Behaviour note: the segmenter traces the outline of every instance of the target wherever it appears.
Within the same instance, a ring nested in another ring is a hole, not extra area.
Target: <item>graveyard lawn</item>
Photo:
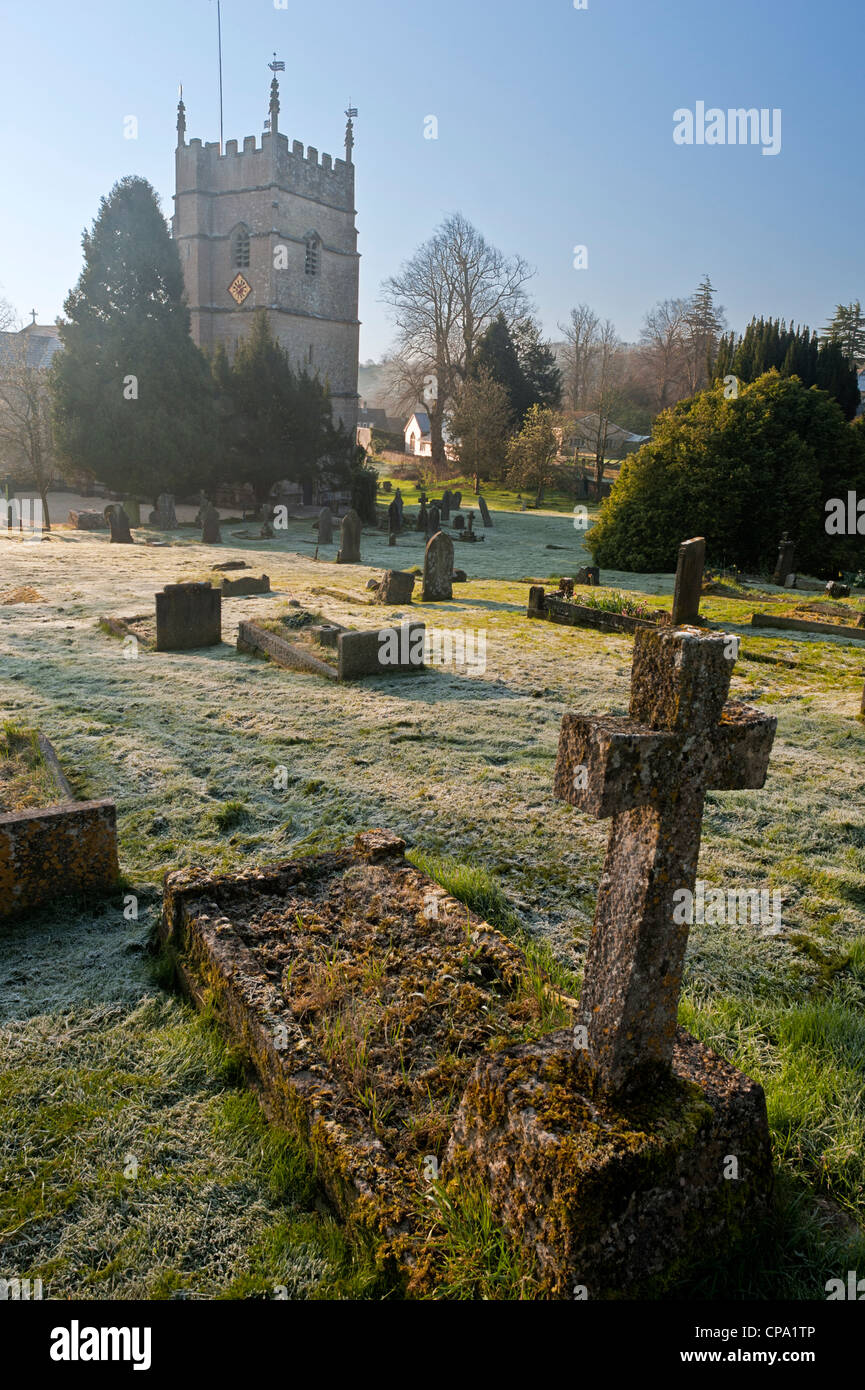
[[[32,809],[58,802],[61,798],[55,780],[39,746],[37,732],[8,720],[0,728],[0,814]]]
[[[56,531],[39,545],[0,540],[8,586],[34,586],[45,602],[0,608],[0,693],[4,717],[40,728],[54,743],[78,799],[116,798],[123,890],[107,905],[85,911],[67,903],[2,928],[0,1104],[4,1106],[0,1233],[5,1262],[22,1276],[44,1277],[48,1297],[262,1297],[379,1296],[384,1290],[316,1206],[297,1156],[261,1119],[231,1053],[187,1003],[164,991],[145,955],[166,872],[198,865],[212,875],[338,849],[378,825],[407,839],[412,861],[506,935],[522,933],[577,977],[582,970],[608,828],[553,799],[552,784],[562,713],[627,712],[632,638],[526,620],[529,579],[551,586],[590,562],[570,516],[494,512],[495,528],[461,560],[470,575],[446,604],[411,603],[410,616],[434,626],[486,632],[486,671],[429,670],[406,680],[382,675],[357,685],[315,680],[234,651],[238,621],[272,619],[274,598],[255,595],[223,608],[223,645],[198,651],[157,653],[140,643],[137,660],[98,621],[153,613],[155,591],[200,573],[206,562],[192,532],[174,532],[168,546],[110,546],[107,533]],[[825,1280],[865,1263],[861,1231],[865,1185],[865,728],[858,718],[865,662],[861,649],[832,636],[751,631],[751,613],[792,597],[771,589],[703,596],[701,614],[743,639],[730,693],[779,718],[766,789],[708,794],[698,876],[713,886],[780,890],[784,928],[693,926],[679,1022],[765,1087],[779,1176],[777,1222],[725,1269],[707,1268],[679,1292],[704,1296],[825,1298]],[[236,541],[224,526],[221,557],[269,574],[274,593],[345,627],[380,626],[383,613],[349,601],[385,568],[421,565],[425,538],[363,533],[361,566],[315,562],[312,523],[299,521],[276,541]],[[478,1194],[442,1195],[429,1203],[430,1228],[443,1253],[434,1297],[530,1296]],[[670,609],[674,576],[603,573],[599,595],[625,589],[653,609]],[[139,1178],[124,1177],[128,1153],[137,1159]],[[315,595],[323,584],[347,597]]]

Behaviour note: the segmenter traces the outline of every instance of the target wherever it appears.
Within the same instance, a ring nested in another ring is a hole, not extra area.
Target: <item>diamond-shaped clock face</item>
[[[252,291],[248,282],[242,274],[238,274],[228,288],[228,291],[238,305],[242,305],[245,300]]]

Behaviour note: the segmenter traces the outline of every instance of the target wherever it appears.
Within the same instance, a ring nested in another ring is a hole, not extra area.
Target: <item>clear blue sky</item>
[[[287,65],[281,83],[281,131],[340,156],[348,99],[360,108],[355,147],[361,262],[361,359],[381,356],[392,336],[379,286],[448,213],[460,209],[502,250],[522,253],[538,271],[530,287],[548,335],[581,299],[633,340],[645,311],[656,299],[689,293],[708,270],[733,327],[741,328],[755,311],[822,326],[836,303],[865,298],[862,64],[863,0],[592,0],[579,12],[570,0],[307,0],[223,1],[225,139],[263,132],[273,49]],[[2,2],[0,16],[3,176],[0,194],[0,291],[24,317],[35,306],[41,322],[52,321],[80,270],[80,235],[115,180],[130,172],[150,178],[171,214],[177,87],[183,81],[189,138],[218,139],[215,0]],[[759,147],[674,145],[673,111],[705,106],[782,109],[782,150],[765,158]],[[574,245],[588,245],[589,269],[573,270]],[[438,117],[439,139],[424,140],[424,117]],[[127,115],[139,118],[138,140],[123,138]]]

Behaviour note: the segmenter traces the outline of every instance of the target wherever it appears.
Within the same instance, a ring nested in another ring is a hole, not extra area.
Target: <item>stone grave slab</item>
[[[444,1160],[455,1103],[479,1058],[491,1048],[537,1034],[543,1026],[525,957],[516,946],[404,859],[405,842],[387,831],[358,834],[353,848],[217,878],[191,868],[167,876],[160,932],[176,963],[179,982],[200,1006],[208,1000],[227,1036],[243,1045],[272,1117],[298,1137],[315,1165],[318,1180],[353,1237],[373,1243],[377,1257],[420,1291],[430,1275],[429,1163]],[[570,1016],[569,1003],[553,1001],[563,1025]],[[363,1040],[365,1062],[358,1070],[355,1037]],[[336,1028],[347,1043],[343,1049],[332,1046]]]

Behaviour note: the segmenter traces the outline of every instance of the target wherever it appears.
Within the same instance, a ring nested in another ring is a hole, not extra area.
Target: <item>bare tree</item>
[[[599,324],[598,316],[584,303],[571,310],[569,323],[558,326],[566,339],[564,354],[564,382],[566,404],[576,412],[585,408],[585,399],[594,358],[597,352]]]
[[[11,478],[35,486],[42,500],[44,524],[50,531],[50,521],[47,495],[52,476],[54,452],[49,385],[46,371],[28,362],[28,343],[26,335],[17,335],[17,341],[5,342],[0,349],[0,457]]]
[[[489,324],[500,312],[511,323],[527,310],[524,286],[532,273],[521,257],[507,258],[487,241],[459,212],[447,218],[430,239],[419,248],[396,276],[383,282],[383,297],[392,309],[399,339],[393,359],[404,364],[404,380],[423,378],[422,396],[430,419],[433,468],[438,472],[446,469],[446,456],[443,435],[444,419],[471,367],[478,341]]]
[[[600,498],[606,460],[610,452],[609,446],[610,428],[614,421],[614,415],[623,398],[623,346],[611,321],[607,320],[598,329],[584,398],[590,413],[577,423],[579,432],[594,454],[597,493]]]
[[[646,313],[640,337],[641,355],[651,385],[654,411],[658,413],[683,396],[688,377],[686,360],[689,330],[687,321],[688,301],[677,298],[661,301]]]

